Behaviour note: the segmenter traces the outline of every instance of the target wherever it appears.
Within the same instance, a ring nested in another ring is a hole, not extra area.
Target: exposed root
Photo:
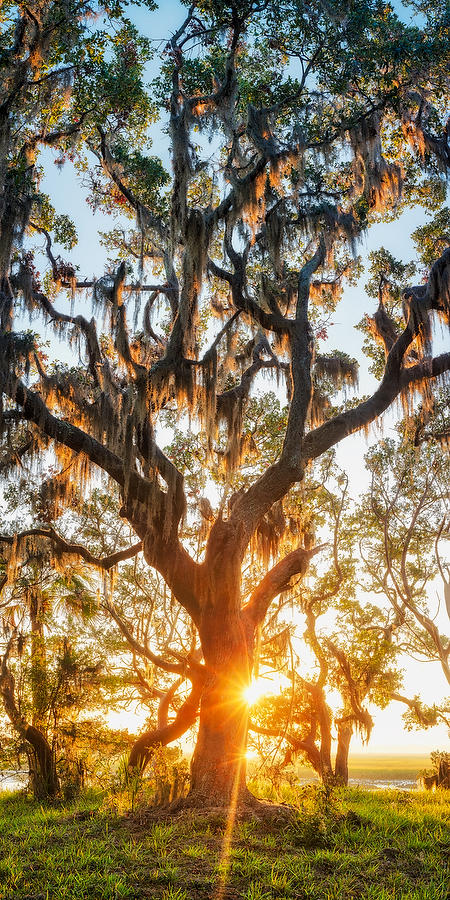
[[[190,794],[186,797],[180,798],[169,804],[156,807],[142,807],[129,816],[130,820],[138,825],[145,825],[150,822],[154,822],[188,818],[200,818],[206,822],[227,823],[229,810],[229,804],[225,801],[221,804],[217,798],[210,804],[203,795]],[[235,821],[244,821],[255,819],[262,821],[276,823],[288,823],[297,817],[298,811],[294,806],[258,799],[246,789],[236,808]]]

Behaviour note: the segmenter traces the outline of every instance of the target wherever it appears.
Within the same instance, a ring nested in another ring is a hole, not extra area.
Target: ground
[[[289,799],[296,802],[298,814],[290,823],[236,821],[227,855],[227,826],[223,815],[182,813],[176,818],[157,819],[141,808],[125,815],[102,796],[91,794],[74,803],[44,807],[19,794],[0,795],[0,899],[7,900],[118,900],[122,898],[154,898],[158,900],[267,900],[274,898],[281,900],[346,900],[362,898],[369,900],[444,900],[448,897],[450,848],[450,791],[426,794],[395,791],[373,792],[351,789],[329,796],[315,786],[290,791]]]

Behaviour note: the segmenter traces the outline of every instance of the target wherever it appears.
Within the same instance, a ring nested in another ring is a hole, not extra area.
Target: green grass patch
[[[288,824],[270,824],[256,820],[236,822],[228,858],[221,855],[226,824],[223,816],[185,815],[169,821],[149,821],[144,811],[132,817],[115,815],[99,795],[90,794],[73,804],[41,806],[22,794],[0,794],[0,900],[118,900],[122,898],[166,900],[205,900],[216,897],[220,885],[223,900],[304,900],[350,900],[363,897],[369,900],[447,900],[450,880],[450,795],[444,791],[428,794],[397,792],[336,791],[330,796],[313,786],[290,791],[297,808],[296,817]]]

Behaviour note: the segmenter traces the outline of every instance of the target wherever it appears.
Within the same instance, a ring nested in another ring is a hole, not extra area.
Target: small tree
[[[418,786],[425,789],[446,788],[450,788],[450,753],[443,751],[435,751],[431,753],[431,759],[432,767],[421,772],[417,780]]]
[[[262,700],[253,710],[250,731],[257,735],[257,744],[263,755],[275,754],[275,764],[280,770],[299,755],[315,770],[323,784],[347,784],[349,751],[353,732],[358,731],[368,742],[374,722],[368,706],[385,708],[402,681],[397,664],[398,648],[384,635],[385,612],[364,599],[358,580],[357,538],[350,515],[351,501],[348,495],[348,479],[335,465],[330,454],[308,479],[308,495],[314,498],[309,514],[310,527],[319,527],[332,536],[332,566],[322,575],[313,570],[306,584],[293,591],[294,615],[281,627],[282,612],[263,630],[262,641],[265,662],[282,671],[291,684],[279,694]],[[340,697],[340,705],[330,705],[330,693]],[[332,748],[334,737],[338,740],[334,762]],[[281,765],[277,759],[280,749],[285,753]]]
[[[376,593],[387,598],[390,604],[390,612],[385,625],[387,632],[408,653],[415,657],[439,663],[446,681],[450,684],[450,639],[441,632],[435,620],[438,609],[433,607],[430,594],[435,583],[439,599],[437,605],[444,613],[448,576],[443,560],[448,542],[449,511],[448,506],[448,483],[450,472],[448,456],[436,442],[423,443],[419,450],[408,441],[386,439],[370,451],[365,460],[372,478],[370,492],[363,498],[366,526],[360,544],[365,570],[367,586]]]
[[[47,714],[49,710],[50,691],[46,642],[44,634],[44,625],[52,592],[48,579],[48,573],[41,570],[42,560],[34,558],[17,579],[17,572],[7,574],[14,584],[7,603],[3,602],[0,620],[3,634],[3,653],[1,658],[0,691],[4,710],[27,755],[30,781],[34,794],[38,798],[54,797],[59,788],[54,747],[47,733]],[[19,671],[15,673],[12,661],[15,657]]]
[[[4,587],[0,615],[0,696],[9,726],[8,743],[14,747],[19,755],[26,754],[33,793],[39,799],[53,798],[61,787],[66,794],[81,787],[89,767],[86,761],[95,757],[94,736],[97,748],[117,743],[122,751],[127,745],[121,736],[108,732],[100,720],[104,710],[113,708],[122,689],[121,680],[106,663],[106,647],[91,634],[90,619],[95,609],[95,601],[85,580],[80,565],[65,572],[46,535],[39,544],[39,527],[29,530],[29,544],[26,536],[13,572],[14,554],[9,554],[9,570],[3,574]],[[25,500],[33,498],[35,508],[41,504],[43,491],[36,494],[29,481],[24,488],[13,489],[7,494],[11,510],[18,503],[17,517],[22,523],[29,513]],[[15,542],[13,529],[10,536],[2,535],[2,544],[11,547]]]

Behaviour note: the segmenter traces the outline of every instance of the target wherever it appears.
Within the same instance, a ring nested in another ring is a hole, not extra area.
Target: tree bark
[[[245,698],[245,690],[250,683],[253,661],[254,628],[244,621],[238,605],[235,614],[228,610],[218,614],[220,609],[215,606],[204,613],[200,627],[200,635],[207,673],[203,689],[200,707],[200,722],[196,745],[191,764],[191,787],[189,797],[192,802],[214,806],[229,805],[233,800],[243,799],[246,794],[246,758],[248,723],[248,704]]]
[[[348,786],[348,761],[350,744],[353,732],[353,727],[351,722],[345,721],[338,722],[338,740],[335,764],[335,782],[340,785],[344,786]]]
[[[333,780],[334,776],[331,758],[331,747],[332,743],[331,728],[331,718],[328,709],[321,710],[320,719],[321,740],[320,745],[320,776],[323,783],[326,784]]]
[[[253,664],[253,650],[256,625],[252,618],[243,613],[240,592],[240,562],[233,547],[227,546],[227,524],[216,527],[216,540],[209,548],[209,554],[196,585],[199,599],[197,605],[197,622],[204,664],[202,671],[193,678],[192,691],[172,722],[161,725],[138,738],[129,756],[129,766],[143,769],[150,758],[155,747],[165,745],[182,736],[195,721],[199,712],[199,728],[194,752],[191,763],[191,781],[187,804],[194,806],[228,806],[234,801],[250,800],[251,796],[246,787],[246,758],[248,723],[248,704],[245,697],[245,689],[249,686]]]
[[[55,797],[59,789],[59,782],[56,770],[56,763],[54,754],[45,736],[38,729],[31,725],[25,728],[24,738],[29,746],[26,750],[29,763],[29,773],[34,796],[37,800],[51,799]]]
[[[201,705],[199,730],[195,749],[191,764],[191,785],[190,796],[207,805],[227,805],[233,798],[242,796],[245,792],[248,707],[242,695],[248,680],[244,679],[245,666],[240,667],[241,671],[237,673],[237,665],[233,671],[236,681],[223,672],[212,675],[204,690]]]

